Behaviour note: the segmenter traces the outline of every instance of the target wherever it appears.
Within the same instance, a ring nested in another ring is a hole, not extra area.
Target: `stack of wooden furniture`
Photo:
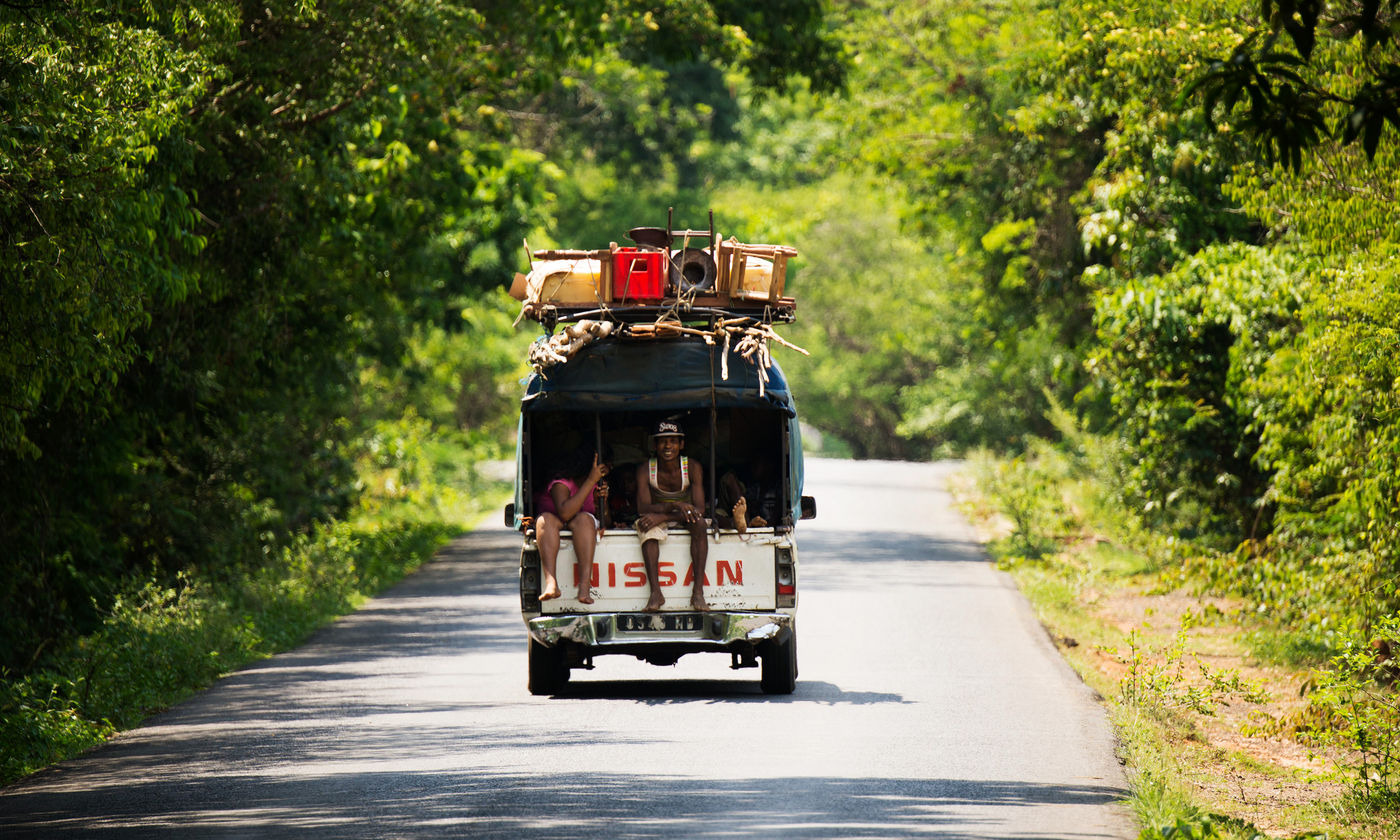
[[[640,229],[632,230],[637,246],[620,246],[613,242],[606,250],[532,250],[530,274],[517,274],[511,292],[513,296],[538,310],[555,309],[560,316],[574,310],[614,310],[620,308],[680,307],[737,311],[760,309],[792,310],[796,301],[784,295],[788,261],[797,254],[796,248],[780,245],[742,243],[733,237],[723,241],[711,231]]]

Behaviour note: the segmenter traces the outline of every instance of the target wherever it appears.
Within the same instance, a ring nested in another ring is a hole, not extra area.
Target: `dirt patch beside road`
[[[1344,757],[1298,738],[1298,723],[1307,721],[1314,668],[1264,663],[1250,653],[1250,638],[1257,630],[1241,602],[1192,592],[1162,572],[1135,569],[1131,549],[1113,546],[1100,536],[1085,533],[1059,539],[1059,553],[1030,560],[999,555],[998,564],[1015,578],[1064,656],[1114,711],[1131,774],[1141,781],[1147,775],[1162,777],[1202,813],[1220,815],[1214,822],[1222,837],[1250,837],[1246,824],[1271,837],[1291,837],[1322,831],[1332,840],[1394,840],[1400,837],[1400,822],[1360,810],[1352,802]],[[952,489],[995,558],[1011,531],[1011,523],[988,506],[969,475],[955,477]],[[1153,804],[1138,802],[1140,812]]]

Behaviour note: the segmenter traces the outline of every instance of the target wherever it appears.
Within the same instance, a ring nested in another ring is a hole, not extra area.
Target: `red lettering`
[[[693,566],[688,568],[682,584],[688,586],[692,585],[694,580]],[[707,574],[702,580],[702,585],[706,586],[710,585]]]
[[[641,587],[647,585],[645,570],[643,563],[639,562],[626,563],[623,570],[626,579],[623,586],[627,587]]]
[[[599,586],[599,569],[597,564],[595,563],[592,569],[590,582],[593,587]],[[579,573],[577,563],[573,568],[573,584],[577,587],[579,580]]]
[[[739,585],[743,585],[742,568],[742,560],[736,560],[732,566],[729,561],[722,560],[717,562],[717,569],[718,585],[724,586],[726,574],[733,583]]]

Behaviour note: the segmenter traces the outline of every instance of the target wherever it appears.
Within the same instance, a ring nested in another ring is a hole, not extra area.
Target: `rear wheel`
[[[569,671],[563,646],[545,647],[532,638],[529,642],[528,673],[528,688],[531,694],[536,695],[555,694],[562,690],[569,678]]]
[[[794,691],[798,672],[796,636],[792,634],[786,641],[770,643],[765,650],[760,652],[761,664],[760,686],[766,694],[790,694]]]

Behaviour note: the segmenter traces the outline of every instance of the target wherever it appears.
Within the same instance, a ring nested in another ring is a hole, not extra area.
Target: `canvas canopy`
[[[766,369],[768,378],[761,391],[757,367],[742,357],[729,352],[726,378],[720,345],[709,346],[697,338],[649,341],[599,341],[583,349],[567,363],[529,377],[521,408],[524,413],[542,410],[589,410],[600,411],[637,409],[666,411],[714,406],[718,408],[747,407],[777,409],[795,418],[795,411],[784,375],[776,363]]]

